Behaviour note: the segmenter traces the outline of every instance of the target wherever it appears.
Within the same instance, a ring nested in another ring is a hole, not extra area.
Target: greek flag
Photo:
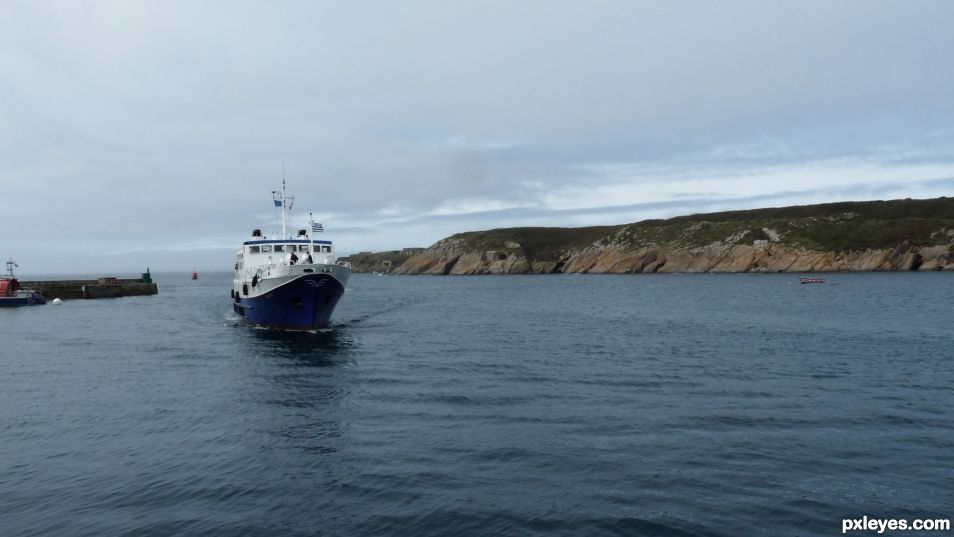
[[[312,226],[312,232],[323,232],[323,225],[320,223],[313,223]]]
[[[274,202],[274,206],[277,207],[281,207],[282,205],[282,201],[279,199],[275,199]]]

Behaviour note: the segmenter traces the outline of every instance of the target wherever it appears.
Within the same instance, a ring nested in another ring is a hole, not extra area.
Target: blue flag
[[[282,201],[277,199],[274,200],[275,207],[281,207],[282,205]]]

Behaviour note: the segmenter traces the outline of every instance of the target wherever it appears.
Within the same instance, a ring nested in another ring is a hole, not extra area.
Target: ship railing
[[[259,279],[266,277],[279,277],[298,272],[299,267],[308,265],[300,262],[295,265],[289,265],[283,262],[271,262],[250,271],[246,274],[257,275]],[[353,265],[348,261],[338,260],[333,264],[351,269]],[[312,265],[330,264],[330,260],[325,259],[321,260],[316,259]],[[245,277],[250,278],[250,276]]]

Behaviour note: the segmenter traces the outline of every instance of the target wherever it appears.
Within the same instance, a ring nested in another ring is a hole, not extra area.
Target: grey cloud
[[[282,161],[300,208],[334,213],[354,249],[425,242],[496,218],[524,224],[568,217],[634,217],[640,211],[704,209],[706,202],[741,205],[822,195],[799,192],[798,185],[778,184],[763,199],[678,193],[664,201],[617,200],[619,207],[574,209],[565,214],[543,202],[549,193],[572,187],[598,187],[617,182],[657,185],[700,177],[839,159],[883,167],[954,163],[950,125],[954,123],[954,72],[948,66],[954,47],[954,5],[948,2],[755,2],[512,2],[357,4],[322,2],[232,3],[95,1],[87,3],[14,2],[5,4],[0,33],[0,182],[9,197],[22,200],[0,215],[0,226],[25,230],[4,245],[45,265],[51,244],[67,240],[76,246],[77,266],[97,267],[97,257],[82,252],[146,240],[165,252],[210,238],[243,237],[281,178]],[[523,205],[494,215],[423,216],[439,207],[477,198]],[[835,186],[830,196],[874,196],[882,189]],[[204,258],[210,266],[231,266],[227,256]],[[404,219],[389,223],[380,213],[390,207]],[[894,192],[921,188],[900,180]]]
[[[631,215],[665,212],[665,217],[725,210],[767,207],[792,204],[787,200],[798,199],[808,199],[815,203],[842,201],[846,199],[870,200],[890,197],[899,191],[898,185],[889,184],[840,186],[800,190],[786,190],[768,194],[750,196],[722,197],[713,194],[690,198],[684,197],[665,201],[571,209],[555,209],[539,207],[525,207],[478,212],[461,215],[428,215],[402,221],[392,221],[387,224],[398,228],[429,223],[452,225],[462,221],[481,226],[473,230],[534,224],[558,226],[570,216],[597,216],[604,215],[621,219],[605,222],[623,224],[639,221]],[[907,184],[905,188],[930,190],[940,189],[954,191],[954,177],[943,177]],[[359,233],[371,231],[373,226],[349,226],[337,228],[336,231],[346,233]]]

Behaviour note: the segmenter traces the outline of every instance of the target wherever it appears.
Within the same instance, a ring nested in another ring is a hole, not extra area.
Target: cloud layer
[[[67,258],[73,271],[230,268],[233,251],[251,228],[271,224],[270,191],[280,186],[282,163],[298,209],[296,224],[313,210],[344,252],[426,245],[455,231],[516,225],[583,225],[619,223],[691,212],[837,200],[951,195],[954,172],[954,72],[948,67],[954,48],[954,5],[948,2],[813,2],[790,4],[755,2],[405,2],[394,4],[302,2],[134,2],[50,3],[33,1],[8,4],[0,24],[0,180],[5,200],[0,225],[7,232],[0,255],[16,255],[26,271],[57,272]]]

